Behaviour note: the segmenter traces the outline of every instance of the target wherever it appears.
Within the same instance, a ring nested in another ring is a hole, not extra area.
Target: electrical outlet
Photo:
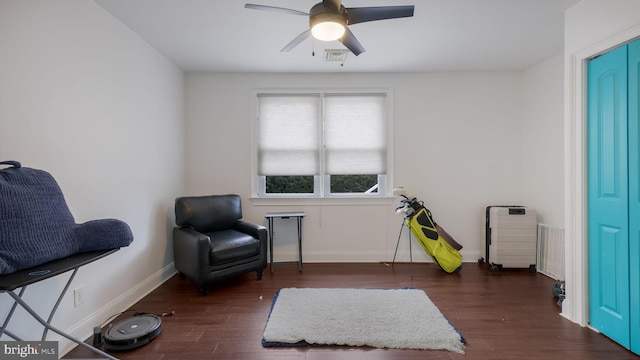
[[[85,299],[85,295],[84,290],[85,292],[84,286],[77,287],[79,288],[74,289],[74,307],[78,307],[84,304]]]

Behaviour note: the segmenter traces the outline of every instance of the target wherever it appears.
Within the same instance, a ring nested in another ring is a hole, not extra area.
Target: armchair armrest
[[[267,261],[267,250],[268,232],[266,227],[264,226],[240,220],[235,223],[233,228],[238,231],[248,234],[252,236],[260,241],[260,263],[262,268],[266,267]]]
[[[192,279],[199,284],[205,283],[208,276],[211,242],[209,236],[187,227],[174,227],[173,232],[174,264],[177,270],[184,275]]]
[[[264,226],[239,220],[234,225],[234,229],[252,236],[260,240],[266,240],[267,234],[267,230]]]

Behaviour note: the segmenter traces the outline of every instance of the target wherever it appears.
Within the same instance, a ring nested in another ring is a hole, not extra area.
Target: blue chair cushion
[[[112,219],[93,220],[82,224],[76,224],[64,198],[62,191],[52,176],[47,171],[23,167],[17,161],[1,161],[0,165],[9,165],[10,167],[0,169],[0,275],[32,267],[77,253],[118,248],[128,246],[133,240],[133,235],[128,225],[120,220]]]

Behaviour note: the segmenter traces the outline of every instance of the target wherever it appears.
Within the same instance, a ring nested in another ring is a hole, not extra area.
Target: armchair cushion
[[[260,245],[259,240],[247,234],[234,230],[224,230],[218,232],[206,234],[211,238],[211,243],[210,260],[212,264],[221,264],[243,258],[248,258],[259,255]]]
[[[133,236],[128,225],[120,220],[112,219],[93,220],[82,224],[76,224],[64,198],[62,191],[52,176],[43,170],[22,167],[20,163],[15,161],[2,161],[0,165],[8,165],[12,167],[0,169],[0,274],[6,274],[38,265],[81,252],[112,249],[127,246],[132,242]]]

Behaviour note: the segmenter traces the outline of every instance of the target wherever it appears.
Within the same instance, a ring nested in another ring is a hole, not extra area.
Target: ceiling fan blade
[[[339,10],[341,5],[341,0],[324,0],[322,1],[325,7],[337,10]]]
[[[284,47],[281,51],[282,52],[288,52],[308,37],[310,36],[310,29],[307,29],[307,30],[303,32],[300,34]]]
[[[389,19],[408,17],[412,17],[414,13],[414,6],[390,6],[370,7],[346,8],[348,23],[350,25],[365,22]]]
[[[248,9],[262,10],[266,11],[270,11],[274,12],[291,14],[296,15],[302,15],[307,16],[310,14],[293,9],[270,6],[253,4],[246,3],[244,7]]]
[[[356,56],[357,56],[364,52],[365,50],[352,32],[347,28],[345,33],[341,39],[340,40],[342,44],[346,47]]]

